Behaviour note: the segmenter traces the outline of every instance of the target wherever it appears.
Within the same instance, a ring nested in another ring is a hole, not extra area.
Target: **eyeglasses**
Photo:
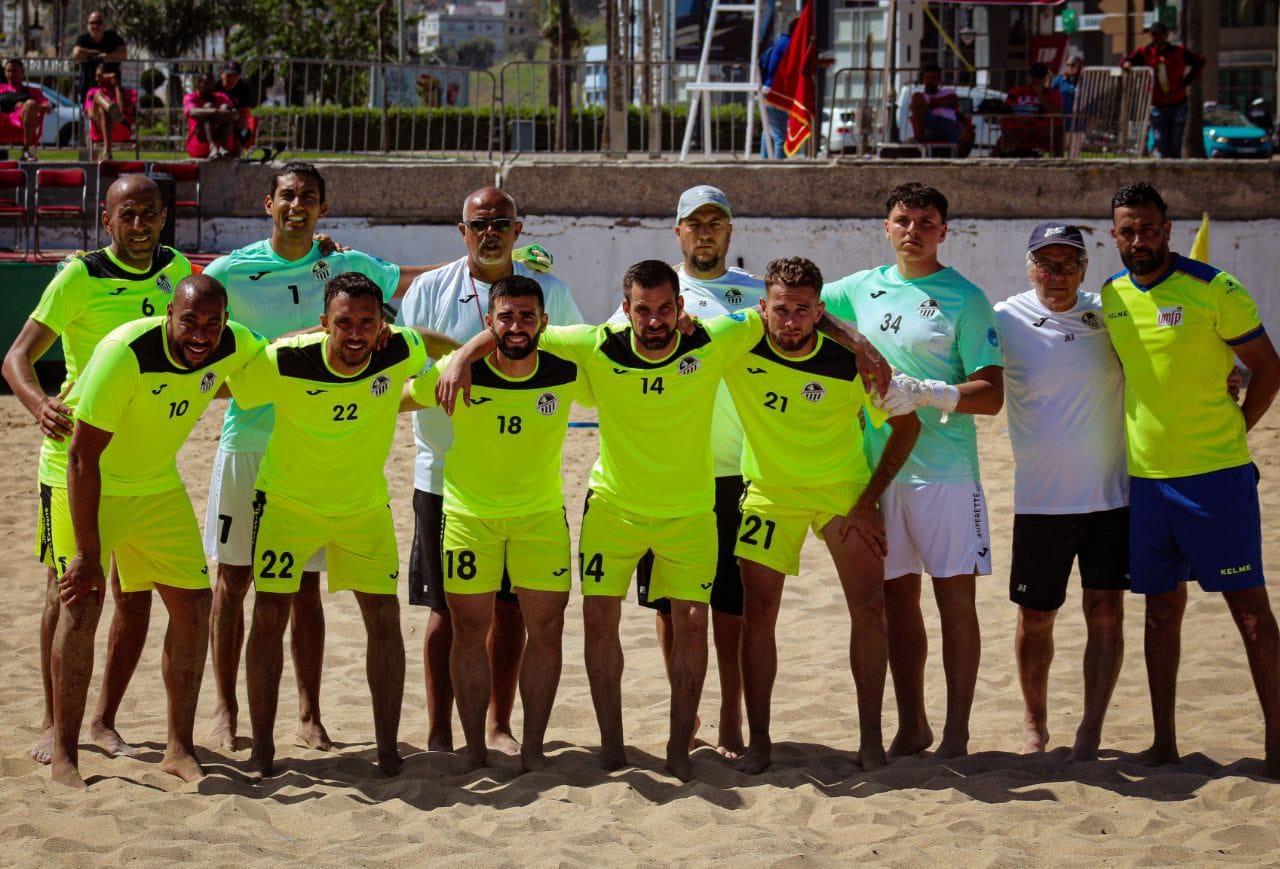
[[[105,20],[100,19],[88,20],[88,25],[92,27],[95,26],[105,26]]]
[[[487,230],[491,228],[496,232],[503,233],[511,229],[516,222],[513,218],[501,217],[503,218],[476,218],[466,221],[465,224],[472,232],[478,235],[482,234]]]
[[[1038,270],[1045,274],[1068,276],[1073,276],[1079,273],[1081,269],[1081,263],[1078,261],[1070,261],[1056,262],[1047,260],[1033,259],[1032,263]]]

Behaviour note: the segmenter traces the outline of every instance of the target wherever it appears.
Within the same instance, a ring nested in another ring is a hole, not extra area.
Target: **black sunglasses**
[[[510,230],[517,220],[510,218],[502,217],[489,219],[481,218],[474,218],[465,222],[465,225],[474,233],[478,235],[483,233],[488,229],[492,228],[495,232],[502,233]]]

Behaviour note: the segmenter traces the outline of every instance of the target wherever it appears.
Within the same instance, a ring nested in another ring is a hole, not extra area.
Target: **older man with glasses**
[[[78,101],[82,102],[90,89],[96,85],[96,73],[99,63],[103,61],[119,62],[127,59],[127,47],[123,38],[114,29],[108,29],[105,14],[98,9],[89,13],[87,20],[88,30],[77,37],[72,52],[72,60],[79,63]]]
[[[1084,660],[1084,710],[1069,759],[1089,760],[1097,758],[1104,716],[1121,668],[1123,653],[1123,595],[1129,584],[1128,492],[1124,445],[1124,377],[1104,324],[1100,295],[1079,290],[1089,261],[1082,231],[1072,225],[1052,221],[1035,227],[1028,244],[1027,273],[1031,288],[994,306],[1005,356],[1005,397],[1015,464],[1015,511],[1009,597],[1020,608],[1014,648],[1025,706],[1023,753],[1047,750],[1047,692],[1056,614],[1064,602],[1073,562],[1079,562],[1087,636]]]

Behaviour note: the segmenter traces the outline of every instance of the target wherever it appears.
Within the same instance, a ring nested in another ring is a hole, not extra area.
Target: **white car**
[[[71,99],[42,84],[28,80],[26,84],[38,87],[50,104],[50,111],[45,117],[40,142],[41,147],[73,147],[77,141],[77,133],[82,121],[82,107]]]
[[[986,100],[994,100],[1004,104],[1007,93],[982,86],[950,86],[956,93],[960,106],[959,110],[961,114],[972,119],[974,130],[974,143],[972,155],[989,154],[999,139],[1001,131],[999,122],[1002,115],[984,115],[976,113],[976,109]],[[912,138],[909,108],[912,96],[924,88],[919,84],[912,84],[903,88],[898,97],[898,124],[902,141],[908,141]]]

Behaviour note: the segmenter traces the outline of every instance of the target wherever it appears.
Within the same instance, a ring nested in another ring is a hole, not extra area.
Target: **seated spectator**
[[[90,143],[103,143],[104,148],[101,159],[108,160],[113,158],[112,148],[115,143],[130,141],[136,121],[137,99],[132,89],[120,85],[120,66],[118,62],[104,61],[99,64],[96,75],[96,86],[88,91],[84,105],[85,114],[90,118]]]
[[[25,83],[25,68],[22,59],[12,58],[4,63],[5,84],[0,85],[0,141],[7,142],[20,141],[23,147],[22,160],[34,161],[42,132],[44,116],[52,109],[41,88]]]
[[[1060,91],[1048,86],[1049,67],[1041,63],[1031,65],[1028,84],[1013,86],[1005,99],[1013,117],[1001,118],[1001,136],[995,151],[1000,156],[1023,157],[1036,157],[1051,153],[1060,157],[1063,147],[1063,104]],[[1054,116],[1046,118],[1038,117],[1043,115]]]
[[[974,137],[972,122],[960,113],[960,101],[954,89],[942,86],[941,68],[935,64],[929,64],[922,68],[921,82],[923,89],[912,94],[909,106],[914,141],[924,144],[935,143],[955,144],[957,157],[966,157],[972,148]]]
[[[235,132],[238,146],[233,152],[237,154],[253,145],[256,134],[256,125],[252,116],[252,109],[256,107],[257,101],[254,89],[242,78],[240,62],[233,60],[228,60],[223,64],[216,90],[228,98],[237,111],[236,128]]]
[[[226,157],[239,150],[235,131],[237,112],[230,98],[215,89],[216,83],[212,74],[200,74],[196,80],[196,89],[183,98],[183,108],[188,120],[187,153],[197,159]]]

